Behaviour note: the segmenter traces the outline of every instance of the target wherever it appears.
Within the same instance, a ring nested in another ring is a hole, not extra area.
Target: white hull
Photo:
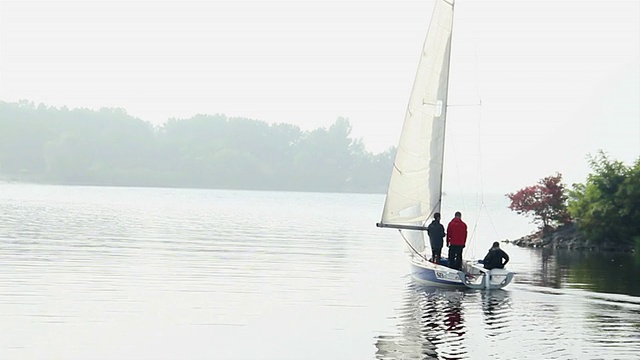
[[[409,256],[409,262],[411,267],[412,277],[418,282],[425,285],[432,285],[454,287],[463,287],[475,289],[501,289],[508,285],[512,280],[515,273],[512,271],[504,269],[494,269],[490,270],[484,269],[482,265],[476,261],[464,261],[463,266],[463,270],[452,269],[446,266],[432,263],[418,256]]]

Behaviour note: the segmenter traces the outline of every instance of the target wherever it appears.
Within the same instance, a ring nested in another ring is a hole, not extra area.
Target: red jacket
[[[448,224],[447,231],[447,243],[451,245],[459,245],[463,246],[466,244],[467,234],[467,225],[459,218],[455,218]]]

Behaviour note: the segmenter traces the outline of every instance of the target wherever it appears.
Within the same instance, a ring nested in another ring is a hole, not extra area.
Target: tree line
[[[611,159],[601,150],[598,154],[587,156],[592,172],[588,175],[585,183],[575,183],[570,190],[562,182],[562,177],[560,173],[542,179],[536,184],[506,195],[511,200],[509,208],[520,214],[531,216],[545,229],[563,223],[575,222],[588,241],[597,244],[608,242],[634,245],[640,253],[640,157],[631,165],[627,165],[620,161]]]
[[[105,108],[99,110],[58,108],[21,101],[16,103],[0,102],[0,179],[61,184],[180,187],[263,190],[348,192],[385,192],[396,148],[376,154],[366,151],[362,141],[351,137],[352,126],[346,118],[339,118],[328,128],[303,131],[300,127],[288,124],[269,124],[263,121],[222,115],[197,115],[187,119],[171,119],[162,125],[156,126],[129,115],[123,109]]]

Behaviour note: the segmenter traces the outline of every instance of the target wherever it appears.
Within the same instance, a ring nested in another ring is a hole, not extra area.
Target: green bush
[[[636,237],[640,236],[640,182],[640,156],[633,166],[628,166],[619,161],[610,160],[602,150],[596,156],[589,156],[589,164],[594,173],[589,174],[585,184],[574,184],[573,189],[569,194],[568,208],[569,212],[589,241],[595,243],[611,242],[633,244]]]

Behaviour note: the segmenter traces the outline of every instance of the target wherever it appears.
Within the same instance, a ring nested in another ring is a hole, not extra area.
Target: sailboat
[[[426,224],[436,212],[440,212],[442,201],[442,189],[444,164],[445,132],[454,6],[454,0],[436,0],[431,22],[427,33],[407,109],[389,184],[381,219],[377,227],[398,229],[408,248],[408,258],[413,278],[422,283],[433,285],[457,286],[481,289],[491,289],[502,288],[510,283],[514,275],[512,271],[501,269],[486,270],[479,261],[468,260],[464,261],[460,270],[449,268],[446,257],[437,263],[431,262],[425,252],[425,237],[428,238]]]

